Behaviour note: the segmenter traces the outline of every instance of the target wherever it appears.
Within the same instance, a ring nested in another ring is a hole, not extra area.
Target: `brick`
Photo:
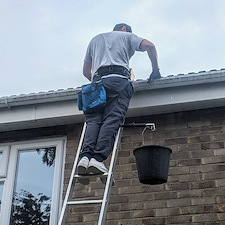
[[[192,190],[184,190],[178,191],[178,198],[185,198],[190,197],[188,198],[195,197],[200,197],[202,193],[201,190],[202,189],[196,189]]]
[[[146,201],[142,201],[138,202],[136,201],[134,202],[129,202],[129,204],[127,203],[123,203],[119,204],[119,206],[120,210],[125,211],[129,211],[130,209],[130,211],[139,209],[143,209],[145,208],[144,205]],[[117,203],[114,204],[118,205]]]
[[[162,208],[166,208],[166,201],[164,199],[160,200],[155,200],[156,199],[152,200],[146,201],[142,204],[144,204],[144,209],[153,209],[151,208],[155,209]]]
[[[202,164],[212,164],[215,163],[213,164],[218,163],[223,163],[225,160],[225,156],[219,156],[221,157],[215,156],[213,157],[206,157],[202,158]]]
[[[225,139],[225,133],[218,133],[220,134],[215,134],[211,135],[211,141],[222,141],[220,140],[224,141]]]
[[[202,173],[202,178],[203,180],[207,180],[220,179],[224,177],[224,171],[220,171],[218,172],[204,173]]]
[[[178,152],[173,152],[171,155],[171,159],[176,159],[176,160],[180,159],[189,158],[189,152],[187,151],[176,151]]]
[[[129,199],[128,195],[122,195],[124,196],[120,195],[115,195],[110,198],[110,203],[125,203],[126,202],[127,203]]]
[[[190,224],[192,220],[192,216],[190,215],[180,215],[176,216],[170,216],[166,217],[165,222],[165,224],[177,224],[181,225],[179,224],[185,225],[183,224],[187,224],[191,225]]]
[[[130,188],[132,187],[124,187],[118,188],[118,194],[125,194],[138,193],[142,193],[143,192],[141,188],[138,186],[134,187]]]
[[[189,174],[190,170],[190,167],[171,167],[170,169],[169,167],[170,175],[172,175],[185,174]]]
[[[170,207],[175,207],[190,206],[191,204],[191,199],[189,198],[183,198],[179,199],[173,199],[167,200],[167,206]]]
[[[214,152],[214,155],[218,156],[223,155],[225,155],[225,150],[223,149],[216,149],[212,152]]]
[[[174,192],[170,191],[171,192],[165,191],[167,192],[161,192],[155,193],[153,194],[153,198],[154,200],[158,200],[163,199],[163,200],[172,199],[177,199],[177,192],[173,191]]]
[[[193,159],[189,158],[191,159],[179,160],[178,161],[178,165],[181,166],[190,166],[201,165],[202,163],[202,159]]]
[[[136,202],[141,201],[147,201],[145,200],[149,201],[153,199],[153,194],[151,193],[144,193],[140,194],[135,194],[129,195],[129,200],[132,201],[138,201]]]
[[[131,216],[133,218],[138,218],[151,217],[155,216],[155,210],[151,209],[143,209],[141,210],[133,210]]]
[[[206,197],[211,197],[209,196],[214,197],[220,195],[221,195],[221,190],[219,189],[211,188],[207,188],[205,189],[201,189],[202,196],[203,198]]]
[[[204,205],[197,205],[192,206],[180,207],[180,214],[184,215],[187,214],[196,214],[203,213],[205,212],[204,207]]]
[[[123,163],[125,164],[120,164],[116,166],[116,172],[122,172],[127,171],[125,172],[132,171],[132,166],[134,165],[130,164],[127,164]]]
[[[174,138],[166,139],[164,143],[167,147],[167,145],[172,145],[177,144],[175,145],[180,144],[186,144],[187,142],[187,138],[186,137],[184,138],[176,138],[172,139]]]
[[[219,149],[224,148],[224,142],[209,142],[207,143],[203,143],[201,144],[201,148],[202,150],[213,149]]]
[[[155,193],[153,192],[158,192],[156,193],[160,192],[160,193],[164,191],[165,191],[165,185],[163,184],[159,185],[142,185],[141,187],[143,192],[146,193],[144,192],[149,192],[153,194]]]
[[[193,215],[192,220],[194,222],[206,222],[213,221],[211,222],[217,221],[218,218],[216,214],[201,214],[197,215]]]
[[[214,180],[209,180],[211,181],[200,181],[192,182],[190,183],[191,189],[201,189],[208,188],[212,188],[216,187],[215,182]]]
[[[225,179],[219,179],[215,181],[217,187],[224,187],[225,185]]]
[[[185,190],[190,188],[190,186],[189,182],[185,182],[181,183],[170,183],[166,184],[166,190],[172,191],[175,190]]]
[[[157,209],[155,213],[156,216],[160,216],[162,217],[166,216],[164,217],[170,216],[179,215],[179,208],[165,208],[163,209]]]
[[[179,182],[183,182],[187,181],[185,182],[190,181],[188,182],[199,180],[201,179],[201,174],[189,174],[191,175],[186,174],[184,175],[177,175],[179,180]]]
[[[195,198],[191,199],[191,205],[202,205],[211,204],[215,204],[216,202],[216,201],[215,197],[203,197],[205,198],[201,197],[197,197],[199,198]]]
[[[115,212],[113,213],[111,212],[107,214],[107,219],[111,219],[115,220],[122,219],[132,218],[131,216],[131,212],[129,211],[121,211],[119,212]]]
[[[194,143],[209,142],[210,140],[210,135],[200,135],[202,136],[188,137],[188,143]]]
[[[190,173],[207,173],[215,171],[218,171],[218,165],[208,164],[210,165],[203,165],[190,167]]]
[[[190,151],[189,153],[189,157],[192,158],[198,158],[209,157],[214,156],[214,153],[212,149],[209,149],[205,150],[204,151],[202,150]]]
[[[191,143],[190,143],[183,145],[179,145],[178,148],[179,151],[192,151],[201,150],[201,144],[199,143],[193,143],[195,144]]]
[[[225,210],[225,205],[223,204],[213,204],[215,205],[205,206],[204,207],[204,212],[207,213],[217,212],[218,213],[222,212],[222,214]]]

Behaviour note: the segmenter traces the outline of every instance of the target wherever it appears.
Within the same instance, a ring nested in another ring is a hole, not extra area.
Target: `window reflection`
[[[54,171],[55,153],[56,147],[51,147],[53,148],[38,149],[22,151],[18,152],[17,174],[15,182],[14,194],[13,198],[11,220],[11,225],[27,224],[31,224],[48,225],[50,217],[51,201]]]

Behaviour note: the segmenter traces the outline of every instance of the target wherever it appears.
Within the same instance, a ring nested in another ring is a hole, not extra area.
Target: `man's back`
[[[92,69],[93,75],[101,66],[112,65],[116,65],[123,66],[129,70],[129,60],[133,55],[135,51],[140,51],[140,44],[143,39],[131,33],[125,32],[115,31],[111,31],[113,32],[103,33],[98,35],[93,38],[88,47],[87,52],[85,58],[85,62],[92,62]]]

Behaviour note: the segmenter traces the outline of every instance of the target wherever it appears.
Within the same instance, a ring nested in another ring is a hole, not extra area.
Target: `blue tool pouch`
[[[78,108],[79,110],[83,110],[84,113],[92,113],[96,112],[105,106],[106,102],[106,92],[102,83],[100,82],[96,83],[92,83],[85,85],[82,86],[82,88],[81,92],[78,93]]]

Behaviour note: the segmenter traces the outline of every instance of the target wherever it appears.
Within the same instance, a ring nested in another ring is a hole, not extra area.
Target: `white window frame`
[[[56,225],[58,221],[59,215],[61,208],[63,181],[65,154],[65,149],[66,137],[62,138],[46,139],[38,140],[34,140],[27,142],[25,142],[10,144],[11,146],[9,156],[7,176],[5,180],[4,185],[2,197],[2,206],[1,211],[0,224],[4,224],[9,225],[10,221],[12,202],[14,188],[16,176],[17,164],[18,155],[19,151],[33,149],[53,147],[56,147],[56,151],[54,173],[53,180],[52,197],[50,219],[49,225]]]
[[[8,162],[9,152],[9,146],[0,146],[0,153],[2,154],[2,158],[0,164],[0,178],[5,178],[7,173]]]

